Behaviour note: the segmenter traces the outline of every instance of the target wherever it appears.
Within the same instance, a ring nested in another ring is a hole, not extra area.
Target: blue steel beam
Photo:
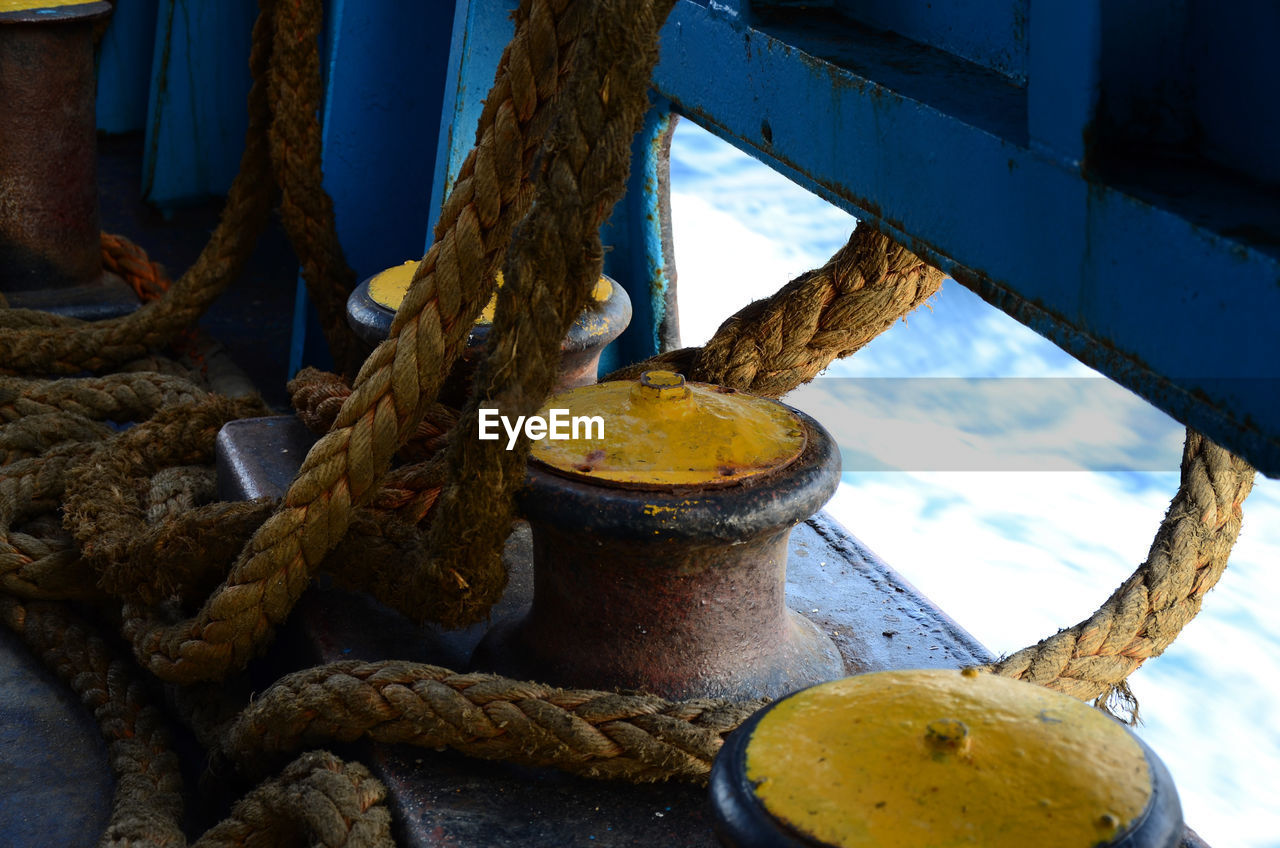
[[[1105,80],[1100,71],[1106,4],[1043,0],[1032,7],[1027,82],[899,36],[867,28],[833,11],[751,10],[679,0],[663,32],[662,54],[653,85],[677,109],[824,198],[877,225],[932,260],[989,301],[1161,408],[1249,458],[1270,476],[1280,473],[1280,335],[1274,328],[1280,309],[1280,210],[1274,192],[1195,157],[1175,161],[1089,157],[1107,147],[1089,135]]]

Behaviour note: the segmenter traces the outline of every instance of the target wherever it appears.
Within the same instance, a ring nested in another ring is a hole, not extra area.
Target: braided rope
[[[410,435],[466,341],[467,332],[488,297],[494,269],[514,223],[530,202],[521,175],[536,145],[535,122],[560,84],[562,59],[582,25],[577,11],[583,0],[526,0],[516,14],[517,32],[504,54],[482,116],[477,147],[464,164],[437,229],[437,240],[419,266],[387,339],[368,358],[331,431],[312,448],[278,511],[256,532],[220,589],[211,596],[194,619],[172,624],[151,618],[147,611],[127,605],[125,629],[139,659],[157,676],[175,682],[216,679],[245,664],[289,612],[326,553],[338,544],[350,524],[353,508],[371,497],[396,448]]]
[[[672,779],[703,781],[725,737],[762,704],[740,704],[711,700],[669,702],[655,696],[561,689],[484,674],[460,674],[436,666],[392,661],[375,663],[339,662],[284,676],[244,710],[224,736],[223,754],[241,761],[264,752],[283,752],[326,741],[350,741],[361,739],[434,748],[447,746],[474,757],[558,768],[587,777],[626,779],[641,782]]]
[[[303,755],[285,768],[278,778],[263,783],[236,804],[227,818],[211,829],[195,843],[194,848],[239,848],[250,845],[308,845],[329,848],[395,848],[390,830],[391,818],[384,802],[387,790],[361,764],[344,762],[328,752],[315,751]]]
[[[118,373],[92,378],[65,378],[51,381],[31,380],[0,376],[0,420],[10,422],[31,415],[60,411],[74,413],[94,420],[133,421],[146,418],[165,406],[192,401],[205,397],[208,392],[188,379],[151,372]]]
[[[353,373],[360,364],[357,340],[346,320],[346,301],[357,280],[346,261],[337,235],[331,198],[322,187],[321,127],[316,105],[322,103],[319,38],[323,17],[322,0],[277,3],[274,49],[269,95],[276,108],[269,134],[271,160],[281,191],[280,211],[284,227],[299,257],[301,270],[335,362],[344,373]]]
[[[105,740],[116,783],[111,815],[100,844],[112,848],[173,848],[187,844],[181,825],[183,810],[181,773],[162,712],[154,705],[134,663],[118,658],[92,628],[60,604],[24,603],[0,594],[0,618],[36,652],[44,663],[68,684],[92,711]],[[355,848],[392,845],[389,813],[384,804],[385,789],[361,764],[346,764],[329,753],[317,751],[299,757],[275,779],[264,782],[237,803],[229,816],[194,843],[199,848],[216,848],[251,845],[306,844]]]
[[[614,372],[604,379],[634,379],[645,370],[664,368],[683,372],[689,379],[723,385],[764,396],[779,397],[816,376],[834,360],[852,354],[930,298],[940,287],[945,275],[868,224],[858,224],[847,243],[820,268],[802,274],[768,298],[751,303],[726,320],[704,347],[669,351]]]
[[[108,756],[117,780],[112,813],[101,843],[108,846],[181,845],[186,841],[180,827],[183,807],[178,759],[171,749],[170,732],[159,710],[149,703],[146,690],[132,663],[117,658],[87,624],[73,616],[60,604],[24,603],[0,594],[0,619],[23,639],[45,664],[69,685],[93,713],[108,744]]]
[[[123,235],[103,232],[100,237],[101,243],[103,268],[123,278],[130,286],[141,301],[148,302],[159,299],[173,284],[163,266],[151,260],[144,249]]]
[[[300,370],[287,386],[292,404],[298,416],[310,430],[320,435],[327,433],[332,426],[342,406],[351,393],[351,387],[338,375],[307,367]],[[431,457],[446,444],[449,434],[457,427],[458,411],[437,401],[429,405],[413,433],[397,454],[402,460],[419,461]]]
[[[524,480],[529,441],[522,438],[516,450],[473,438],[481,407],[497,408],[510,417],[535,413],[552,387],[559,366],[561,340],[589,298],[604,261],[598,229],[626,189],[632,140],[648,107],[648,83],[657,58],[658,32],[674,0],[599,0],[579,45],[577,68],[557,105],[554,125],[543,148],[535,183],[538,198],[508,254],[495,320],[472,396],[447,447],[449,480],[441,494],[428,538],[429,560],[414,574],[411,592],[418,616],[454,628],[482,620],[507,584],[501,554],[513,514],[512,496]]]
[[[63,532],[38,535],[21,531],[20,524],[26,520],[54,512],[60,507],[67,471],[73,463],[93,450],[93,443],[62,444],[39,457],[22,460],[6,467],[0,478],[0,592],[22,598],[51,600],[55,599],[97,597],[92,581],[70,534]]]
[[[989,667],[994,673],[1044,685],[1084,700],[1097,699],[1101,706],[1146,659],[1160,655],[1199,611],[1205,594],[1215,585],[1225,569],[1242,524],[1242,504],[1252,488],[1254,471],[1246,462],[1188,428],[1181,469],[1181,484],[1156,534],[1146,560],[1091,617]]]

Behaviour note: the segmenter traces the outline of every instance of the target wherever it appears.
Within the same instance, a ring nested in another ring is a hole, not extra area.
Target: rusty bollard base
[[[28,2],[0,1],[0,288],[12,307],[45,310],[87,320],[119,316],[137,308],[137,298],[123,281],[102,269],[97,194],[92,25],[112,11],[109,2]]]
[[[598,455],[573,449],[572,442],[538,442],[519,504],[532,529],[535,568],[533,605],[525,616],[497,623],[475,651],[475,668],[535,678],[559,685],[639,689],[670,697],[774,697],[844,675],[844,664],[830,638],[785,605],[786,547],[791,527],[819,510],[839,484],[839,458],[832,440],[814,419],[772,401],[741,395],[731,400],[740,417],[728,417],[725,390],[698,384],[685,385],[679,375],[649,372],[644,390],[660,403],[710,397],[714,421],[694,416],[675,429],[665,463],[655,454],[627,469],[627,437],[606,435]],[[598,392],[617,399],[636,391],[636,406],[605,420],[616,424],[633,412],[642,417],[645,400],[637,383],[613,383],[579,389],[553,397],[544,409],[568,407],[575,415],[592,407],[577,402]],[[715,428],[742,429],[744,418],[761,427],[758,444],[725,444]],[[631,425],[640,442],[657,440],[648,422]]]

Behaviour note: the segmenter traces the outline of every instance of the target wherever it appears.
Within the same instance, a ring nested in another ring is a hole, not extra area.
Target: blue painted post
[[[98,130],[119,134],[145,128],[155,33],[158,0],[122,0],[115,4],[110,24],[101,42],[98,60],[98,85],[96,105],[96,121]]]
[[[672,243],[669,192],[669,153],[672,133],[677,119],[666,100],[659,99],[646,115],[643,127],[633,141],[631,170],[625,196],[615,207],[601,234],[606,250],[605,270],[611,277],[624,283],[634,307],[631,324],[621,337],[607,348],[601,359],[600,374],[653,355],[660,351],[679,346],[675,306],[676,273]]]
[[[224,195],[237,172],[247,126],[246,98],[251,84],[248,62],[251,32],[257,12],[256,0],[159,0],[143,169],[143,196],[163,211],[213,195]]]
[[[407,0],[373,3],[333,0],[326,32],[325,64],[327,79],[324,113],[322,162],[325,188],[333,199],[337,229],[347,260],[360,279],[422,254],[421,241],[430,214],[432,178],[436,170],[432,145],[422,143],[436,135],[442,108],[453,11],[448,5]],[[327,357],[319,327],[300,280],[289,373],[305,364],[320,365]]]
[[[491,86],[502,53],[514,33],[514,24],[510,16],[518,4],[515,0],[457,0],[454,13],[431,192],[430,209],[424,252],[430,247],[440,211],[462,164],[475,142],[475,134],[485,97]]]

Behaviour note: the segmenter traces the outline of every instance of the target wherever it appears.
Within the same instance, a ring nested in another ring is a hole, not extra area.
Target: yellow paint
[[[574,389],[551,397],[537,414],[548,418],[552,409],[568,410],[568,416],[600,416],[604,422],[604,439],[573,438],[564,440],[548,439],[535,442],[532,451],[534,458],[561,471],[589,479],[644,486],[713,485],[732,483],[780,468],[797,458],[807,441],[801,423],[788,408],[777,402],[740,393],[727,393],[706,384],[685,384],[680,374],[650,370],[638,381],[617,381]]]
[[[372,300],[382,306],[394,311],[398,309],[406,294],[420,260],[409,260],[400,265],[391,267],[371,278],[369,285],[369,295]],[[607,277],[601,276],[592,291],[592,297],[595,301],[603,303],[612,295],[612,283]],[[492,324],[496,312],[497,294],[496,289],[475,323],[483,325]],[[599,321],[599,332],[593,324],[590,335],[602,335],[609,327],[605,322]],[[497,288],[501,288],[503,281],[502,273],[498,272],[495,279]],[[0,0],[2,4],[8,0]]]
[[[382,271],[369,281],[369,297],[380,305],[392,310],[397,310],[405,296],[420,260],[410,260]]]
[[[763,806],[776,818],[826,844],[848,848],[920,848],[969,845],[990,848],[1086,848],[1113,841],[1143,813],[1152,792],[1148,767],[1138,743],[1118,724],[1082,702],[1044,688],[991,675],[929,670],[866,674],[819,686],[781,702],[761,719],[748,744],[745,769]]]
[[[0,13],[24,11],[48,8],[57,8],[80,5],[87,5],[95,0],[0,0]]]

